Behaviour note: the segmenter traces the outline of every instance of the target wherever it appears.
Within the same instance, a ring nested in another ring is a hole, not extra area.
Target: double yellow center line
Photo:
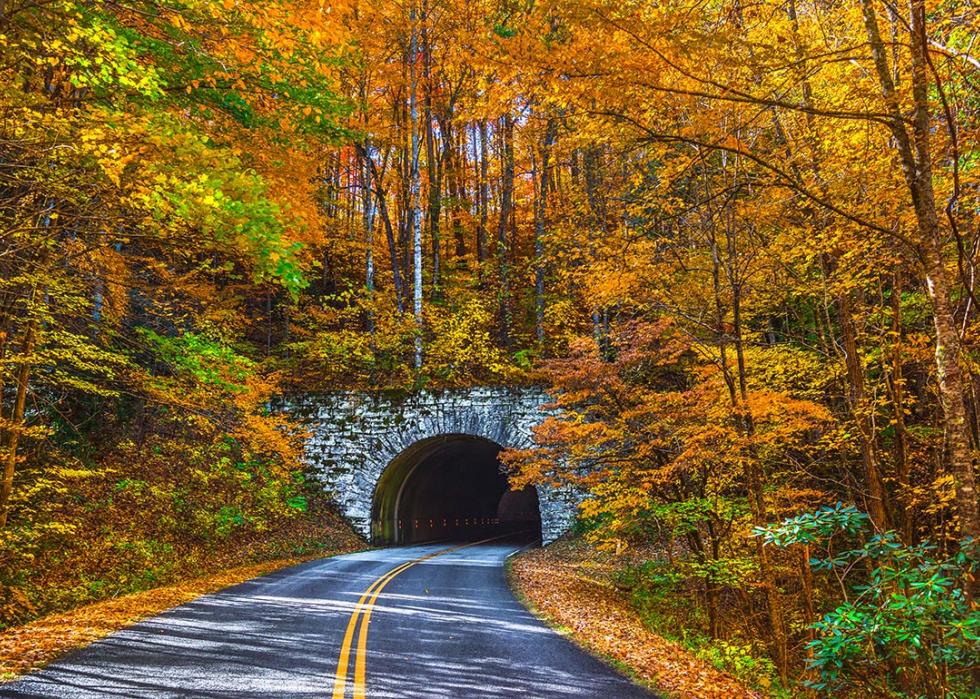
[[[498,536],[471,543],[439,550],[404,563],[376,579],[360,597],[352,613],[346,628],[339,654],[332,695],[333,699],[344,699],[349,671],[351,649],[356,631],[357,639],[353,685],[353,699],[366,699],[366,665],[368,626],[374,605],[384,587],[402,572],[420,563],[435,557],[501,538]],[[358,621],[361,625],[358,631]]]

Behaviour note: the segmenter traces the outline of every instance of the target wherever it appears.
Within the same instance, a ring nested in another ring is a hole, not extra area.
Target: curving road
[[[457,547],[435,544],[369,551],[301,564],[204,597],[124,629],[14,683],[0,685],[1,697],[324,697],[342,698],[593,697],[624,699],[653,696],[544,626],[515,601],[505,581],[503,562],[518,546],[492,543]]]

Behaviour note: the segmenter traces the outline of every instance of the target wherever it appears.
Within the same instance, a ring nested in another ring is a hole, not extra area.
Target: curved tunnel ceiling
[[[540,539],[541,527],[537,493],[531,486],[519,492],[511,491],[497,457],[502,448],[494,442],[466,435],[443,435],[418,442],[397,456],[384,471],[375,490],[372,515],[372,538],[377,543],[408,543],[439,540],[477,540],[494,536],[510,536],[530,541]]]

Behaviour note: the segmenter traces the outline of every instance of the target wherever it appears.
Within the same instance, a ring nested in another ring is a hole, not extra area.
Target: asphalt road
[[[1,697],[334,697],[466,698],[471,697],[592,697],[610,699],[654,696],[535,620],[513,597],[505,581],[503,563],[517,545],[483,544],[450,550],[443,544],[376,550],[305,563],[206,596],[119,631],[16,682],[0,685]]]

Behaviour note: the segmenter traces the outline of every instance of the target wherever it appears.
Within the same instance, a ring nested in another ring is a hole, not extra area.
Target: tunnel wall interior
[[[491,537],[524,542],[535,542],[541,540],[541,520],[537,493],[533,487],[512,491],[498,459],[501,446],[488,440],[467,435],[439,435],[420,441],[401,452],[384,471],[376,487],[372,511],[372,542],[379,544],[401,544],[431,541],[475,541]]]
[[[294,394],[276,405],[303,424],[308,433],[303,458],[351,525],[367,539],[372,538],[375,498],[379,482],[400,454],[431,438],[449,435],[466,435],[484,439],[506,448],[526,449],[533,446],[532,430],[549,414],[550,397],[537,387],[471,387],[467,388],[415,391],[410,393],[377,391],[370,392],[340,391],[325,393]],[[544,544],[552,541],[569,529],[582,494],[564,487],[538,485],[537,491]]]

